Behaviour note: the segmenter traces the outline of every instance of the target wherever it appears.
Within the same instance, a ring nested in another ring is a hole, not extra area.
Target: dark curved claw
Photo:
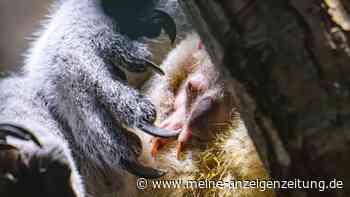
[[[6,182],[7,183],[12,183],[12,184],[17,182],[17,180],[14,175],[10,173],[7,173],[5,174],[1,176],[0,175],[0,180],[2,180]]]
[[[2,123],[4,124],[0,124],[0,133],[2,132],[6,134],[4,135],[9,135],[20,139],[23,140],[28,141],[30,140],[40,147],[42,147],[42,146],[38,139],[28,130],[16,125],[12,124]],[[8,148],[10,147],[8,146],[7,146]]]
[[[153,71],[160,75],[165,75],[165,73],[161,67],[153,62],[149,60],[145,59],[143,60],[147,63],[146,66],[147,66]]]
[[[154,10],[154,14],[153,16],[161,26],[164,30],[167,35],[168,35],[171,42],[171,43],[175,43],[174,42],[176,38],[177,33],[176,24],[171,16],[165,12],[161,10],[156,9]]]
[[[122,158],[121,157],[120,163],[121,167],[128,171],[129,173],[133,174],[138,177],[147,178],[152,179],[161,177],[167,173],[165,171],[157,170],[153,168],[147,167],[142,165],[136,161],[132,161]]]
[[[0,143],[0,150],[18,150],[18,148],[12,145],[4,143]]]
[[[149,134],[153,136],[164,138],[176,138],[179,134],[180,133],[170,131],[170,130],[165,129],[161,128],[159,128],[149,123],[147,123],[143,122],[139,124],[138,128],[144,132]]]

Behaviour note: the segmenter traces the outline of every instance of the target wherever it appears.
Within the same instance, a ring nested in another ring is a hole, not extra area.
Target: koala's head
[[[135,39],[142,37],[154,38],[160,36],[162,29],[166,32],[172,41],[174,41],[176,36],[176,25],[174,21],[170,15],[166,12],[160,9],[157,9],[159,1],[157,0],[101,0],[102,7],[106,13],[106,14],[110,16],[115,20],[120,32],[129,36],[130,38]]]

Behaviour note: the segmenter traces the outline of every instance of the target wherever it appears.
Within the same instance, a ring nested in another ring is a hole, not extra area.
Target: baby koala
[[[163,62],[162,67],[166,73],[165,77],[154,76],[143,88],[143,93],[148,96],[155,106],[158,116],[155,124],[160,127],[179,134],[176,140],[154,137],[143,132],[136,131],[142,142],[143,151],[139,161],[145,165],[158,169],[167,169],[167,174],[159,179],[166,180],[180,180],[184,181],[203,180],[236,180],[236,178],[243,180],[268,179],[268,175],[242,122],[237,111],[238,102],[235,96],[233,84],[234,80],[224,68],[212,63],[197,34],[191,32],[170,52]],[[169,189],[149,188],[138,192],[140,197],[163,196],[221,196],[244,197],[273,197],[272,191],[263,192],[258,189],[236,189],[238,190],[211,188],[206,189],[186,188],[181,187]]]
[[[192,139],[202,141],[208,140],[212,135],[210,127],[229,122],[234,108],[233,96],[224,95],[229,93],[225,88],[226,78],[220,68],[212,63],[209,57],[197,34],[192,33],[175,48],[162,64],[167,76],[163,81],[156,77],[149,83],[153,84],[157,83],[159,85],[153,85],[146,95],[149,95],[155,106],[159,106],[158,110],[160,115],[160,127],[165,129],[172,130],[179,133],[176,150],[178,159],[180,158],[180,154],[184,149],[186,144]],[[151,155],[155,157],[159,149],[166,144],[170,140],[156,137],[152,142]]]

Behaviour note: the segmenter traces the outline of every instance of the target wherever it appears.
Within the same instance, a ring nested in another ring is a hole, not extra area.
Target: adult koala
[[[137,159],[141,152],[141,143],[135,135],[130,133],[127,129],[139,129],[155,136],[166,137],[175,137],[175,133],[153,126],[156,114],[153,104],[136,90],[128,86],[125,70],[132,72],[143,72],[149,67],[162,74],[162,70],[150,61],[151,55],[145,43],[145,38],[156,38],[163,28],[173,41],[177,31],[171,16],[156,8],[157,0],[62,0],[57,2],[50,17],[28,54],[23,70],[4,79],[0,84],[0,196],[22,197],[27,196],[73,197],[96,196],[100,197],[115,196],[131,196],[136,195],[134,190],[135,176],[150,178],[162,176],[165,172],[140,165]]]

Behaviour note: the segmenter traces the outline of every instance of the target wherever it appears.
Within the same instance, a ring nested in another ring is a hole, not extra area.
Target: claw
[[[185,147],[185,143],[180,141],[180,143],[179,141],[176,147],[176,156],[179,161],[180,159],[181,153],[182,153]]]
[[[120,164],[124,169],[138,177],[148,178],[152,179],[161,177],[166,174],[166,172],[152,168],[144,166],[139,163],[135,161],[132,161],[121,158],[120,163]]]
[[[160,128],[157,127],[148,123],[140,123],[138,127],[140,129],[146,133],[147,133],[154,136],[158,137],[167,138],[174,138],[178,136],[180,134],[176,132],[171,132],[171,131],[166,129]]]
[[[158,74],[163,75],[165,75],[165,73],[163,69],[158,65],[151,61],[146,59],[143,60],[146,62],[147,62],[147,67],[148,65],[150,69]]]
[[[178,160],[180,159],[181,153],[182,152],[184,151],[186,143],[191,139],[192,135],[192,128],[188,125],[187,125],[180,134],[178,139],[178,143],[176,147],[176,155]]]
[[[151,150],[151,155],[154,159],[155,158],[157,154],[159,149],[167,143],[169,141],[166,139],[162,139],[157,137],[155,138],[154,138],[152,143]]]
[[[154,12],[154,18],[158,20],[158,22],[164,30],[167,35],[168,35],[171,42],[172,44],[175,41],[177,32],[176,28],[176,24],[171,16],[165,12],[157,9],[155,9]]]
[[[4,143],[0,143],[0,150],[18,150],[18,148],[12,145]]]
[[[19,138],[20,139],[28,141],[31,140],[37,145],[40,147],[42,147],[41,143],[39,141],[30,131],[19,126],[17,126],[13,124],[9,124],[3,123],[4,124],[0,124],[0,133],[3,132],[6,134],[4,135],[8,135]],[[7,147],[9,147],[8,145]]]
[[[0,180],[3,180],[7,182],[8,183],[12,183],[12,184],[17,182],[18,181],[13,174],[9,173],[7,173],[5,174],[1,176],[0,175]]]

